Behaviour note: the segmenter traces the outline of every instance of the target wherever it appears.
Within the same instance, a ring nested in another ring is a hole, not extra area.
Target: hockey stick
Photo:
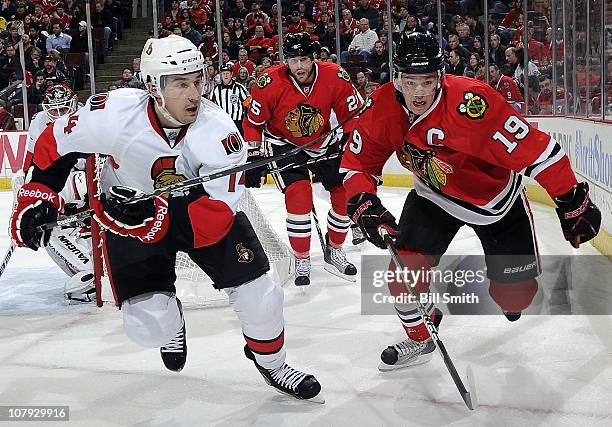
[[[439,337],[437,329],[430,317],[427,313],[416,292],[410,284],[405,283],[410,295],[416,303],[420,315],[436,347],[440,353],[447,368],[465,404],[470,410],[474,410],[474,404],[470,391],[465,387],[443,343]],[[380,230],[380,234],[384,241],[395,265],[403,271],[407,269],[398,254],[393,241],[389,233],[384,228]],[[468,372],[472,371],[468,367]]]
[[[11,244],[5,256],[4,257],[2,264],[0,266],[0,276],[2,275],[11,258],[14,251],[16,247],[17,246],[15,242],[11,240]]]
[[[324,254],[325,254],[326,243],[322,233],[318,218],[315,207],[313,202],[312,209],[312,214],[317,231],[320,243]]]
[[[346,119],[339,123],[327,133],[323,134],[304,145],[295,147],[283,153],[270,157],[228,168],[208,175],[204,175],[182,181],[157,189],[150,193],[141,194],[121,203],[128,204],[158,196],[175,192],[181,192],[189,188],[197,186],[210,181],[241,172],[261,167],[295,155],[313,146],[333,134],[357,115],[367,110],[373,104],[369,98],[361,108],[357,109],[349,115]],[[93,208],[68,217],[61,220],[54,221],[44,224],[39,227],[42,230],[48,230],[60,226],[70,226],[76,222],[85,220],[94,214]]]

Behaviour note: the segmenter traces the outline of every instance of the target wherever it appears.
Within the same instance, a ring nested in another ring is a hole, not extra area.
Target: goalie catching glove
[[[17,245],[23,247],[28,247],[36,251],[40,247],[46,246],[50,238],[51,230],[44,231],[39,227],[49,222],[57,220],[58,213],[63,207],[64,201],[57,193],[45,185],[34,182],[30,182],[22,186],[17,193],[17,203],[12,213],[10,222],[11,236]]]
[[[169,228],[170,218],[167,201],[164,197],[158,196],[130,203],[127,201],[143,194],[140,190],[128,187],[118,186],[112,186],[109,191],[111,198],[102,193],[99,202],[95,203],[93,207],[95,213],[94,217],[103,227],[116,234],[136,238],[145,243],[154,243],[163,238]]]
[[[584,243],[594,238],[599,232],[601,221],[601,212],[592,202],[589,197],[589,188],[587,183],[582,182],[573,187],[570,191],[553,199],[557,205],[556,211],[561,223],[561,227],[565,238],[574,248],[578,248],[581,243]]]
[[[361,193],[352,197],[348,202],[347,211],[353,222],[358,225],[369,242],[382,249],[386,249],[386,245],[380,234],[381,227],[385,229],[392,235],[397,235],[399,231],[398,226],[394,217],[382,204],[378,197],[369,193]]]

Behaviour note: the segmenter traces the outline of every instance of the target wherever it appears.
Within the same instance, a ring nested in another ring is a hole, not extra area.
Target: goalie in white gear
[[[121,307],[125,331],[128,337],[142,346],[160,349],[162,361],[169,370],[180,371],[186,363],[187,347],[185,322],[174,284],[176,280],[175,265],[177,251],[183,251],[212,279],[215,288],[225,290],[240,322],[245,341],[244,354],[252,361],[268,383],[281,392],[297,398],[319,401],[320,384],[313,376],[294,369],[285,363],[283,300],[283,290],[270,278],[268,259],[246,215],[236,210],[244,187],[244,174],[216,179],[180,192],[126,203],[136,195],[247,162],[247,148],[231,118],[216,105],[202,97],[203,56],[188,39],[172,35],[161,39],[149,39],[145,44],[141,58],[141,73],[148,91],[125,89],[92,96],[77,114],[59,119],[40,136],[35,148],[32,180],[18,197],[18,205],[11,219],[11,232],[16,244],[36,249],[45,238],[37,226],[55,219],[62,203],[57,194],[64,182],[67,160],[91,153],[112,156],[112,162],[106,162],[99,181],[101,196],[91,201],[95,219],[103,229],[104,260],[117,302]]]
[[[52,260],[71,278],[66,281],[64,288],[64,294],[67,299],[80,302],[92,302],[95,297],[95,287],[93,279],[93,266],[91,250],[91,235],[85,227],[54,228],[45,247]],[[48,125],[61,117],[67,116],[75,112],[78,108],[78,99],[76,94],[68,85],[58,84],[49,87],[46,91],[42,104],[43,111],[35,115],[28,129],[27,152],[23,168],[12,177],[12,187],[15,199],[19,190],[32,177],[27,175],[31,168],[32,157],[37,139]],[[59,193],[66,203],[64,209],[64,213],[70,214],[85,207],[87,190],[84,168],[85,164],[81,158],[72,168],[65,186]]]

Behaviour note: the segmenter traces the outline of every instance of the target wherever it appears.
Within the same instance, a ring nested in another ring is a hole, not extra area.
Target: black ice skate
[[[248,359],[252,360],[255,365],[268,384],[273,387],[280,393],[302,400],[307,400],[316,403],[326,403],[320,395],[321,386],[314,376],[297,370],[284,363],[281,367],[274,369],[266,369],[258,364],[253,353],[246,344],[244,350],[245,354]]]
[[[183,326],[177,333],[175,337],[166,345],[160,348],[160,352],[163,363],[167,369],[176,372],[180,372],[183,368],[186,362],[187,354],[186,333],[185,322],[183,317],[182,304],[177,297],[177,301],[183,322]]]
[[[310,277],[311,267],[310,258],[296,258],[295,263],[295,267],[296,271],[295,276],[295,286],[308,286],[310,283]]]
[[[379,366],[379,370],[384,372],[422,364],[429,362],[436,347],[432,339],[430,338],[424,341],[415,341],[407,337],[406,339],[398,343],[388,347],[381,353],[381,362]],[[443,315],[441,311],[435,308],[434,325],[438,327],[442,319]]]
[[[351,224],[350,229],[351,227],[352,237],[352,245],[357,246],[366,241],[366,240],[365,236],[360,228],[357,224]]]
[[[503,312],[505,316],[510,322],[514,322],[518,320],[521,316],[522,312],[505,312],[505,311]]]
[[[329,272],[348,281],[355,282],[357,271],[356,267],[346,259],[346,254],[342,248],[335,248],[330,245],[329,241],[329,237],[326,233],[326,246],[324,254],[324,269]]]

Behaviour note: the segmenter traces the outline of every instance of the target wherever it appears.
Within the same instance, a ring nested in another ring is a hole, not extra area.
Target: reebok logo
[[[22,187],[18,192],[18,198],[33,198],[49,202],[55,204],[55,200],[56,194],[51,192],[45,192],[38,190],[40,189],[32,190],[26,189]]]
[[[162,230],[168,210],[167,206],[159,206],[156,214],[154,223],[142,240],[146,242],[156,241],[156,235]]]

